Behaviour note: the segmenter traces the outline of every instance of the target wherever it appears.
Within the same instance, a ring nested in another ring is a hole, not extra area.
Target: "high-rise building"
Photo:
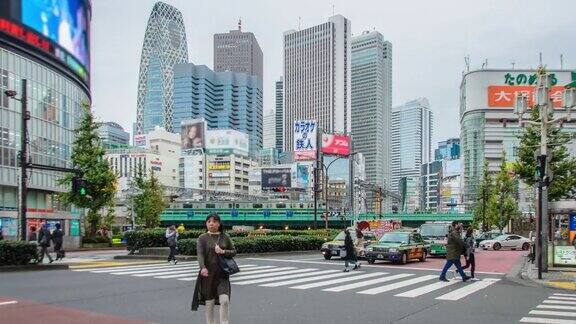
[[[392,101],[392,46],[378,31],[372,31],[352,38],[351,96],[352,100],[352,131],[354,151],[363,153],[366,160],[366,181],[386,188],[390,188],[390,133]],[[368,205],[374,205],[370,201]]]
[[[460,134],[462,158],[463,186],[463,202],[467,211],[473,210],[476,202],[478,189],[482,175],[485,161],[487,161],[489,173],[498,173],[504,152],[508,161],[513,162],[517,160],[518,155],[519,140],[517,136],[521,130],[518,126],[518,117],[513,111],[515,100],[515,93],[522,91],[527,91],[534,95],[537,79],[537,71],[524,69],[507,70],[503,69],[469,71],[462,78],[460,89]],[[550,70],[546,72],[553,74],[551,93],[555,107],[560,110],[562,98],[562,91],[565,85],[572,82],[572,73],[568,70]],[[519,192],[519,209],[525,213],[534,213],[534,208],[532,188],[523,188],[522,183]],[[564,123],[562,131],[568,133],[576,134],[576,125],[572,123]]]
[[[283,108],[283,77],[279,77],[281,78],[275,82],[276,97],[275,98],[275,107],[276,107],[275,111],[276,117],[275,126],[276,130],[275,139],[276,143],[275,147],[279,152],[283,150],[283,142],[284,138],[283,133],[284,133],[283,116],[284,109]]]
[[[392,109],[392,127],[391,141],[392,149],[391,153],[392,185],[392,190],[397,192],[399,179],[403,177],[420,177],[421,165],[430,162],[432,149],[433,117],[428,100],[425,98],[420,98],[408,102],[401,106]]]
[[[73,19],[77,22],[74,29],[74,43],[58,37],[57,27],[68,23],[63,12],[68,13],[70,8],[64,7],[64,2],[39,3],[27,1],[1,1],[0,7],[0,226],[4,240],[16,240],[19,232],[20,217],[19,194],[20,179],[21,123],[23,110],[21,98],[25,95],[28,103],[28,162],[60,168],[74,168],[71,158],[77,128],[85,114],[83,105],[90,104],[90,62],[91,0],[74,1]],[[31,226],[38,228],[44,223],[52,229],[59,223],[64,231],[64,248],[80,248],[80,235],[81,215],[76,208],[64,204],[58,196],[70,189],[59,182],[63,176],[62,172],[34,169],[27,172],[27,193],[26,232],[30,233]],[[49,25],[56,28],[56,32],[46,32],[47,24],[41,18],[47,11],[40,10],[48,7],[59,15],[50,14]],[[17,92],[13,99],[4,93],[9,89]],[[25,79],[27,94],[22,93]]]
[[[442,174],[443,161],[435,161],[423,164],[421,167],[420,188],[420,210],[437,211],[440,193],[440,186]]]
[[[263,132],[262,125],[263,119],[262,82],[260,78],[243,73],[225,72],[214,72],[204,65],[195,65],[191,63],[179,64],[174,67],[174,87],[172,127],[175,132],[180,132],[181,122],[186,120],[204,118],[208,129],[231,129],[243,132],[249,135],[249,149],[254,155],[262,149]]]
[[[415,211],[420,208],[420,195],[419,180],[420,180],[418,176],[403,176],[398,181],[398,189],[401,198],[400,203],[400,211],[410,213]]]
[[[276,143],[275,138],[276,133],[275,120],[276,116],[274,111],[270,111],[264,115],[263,120],[263,149],[271,148],[275,148]]]
[[[435,154],[435,160],[454,160],[460,158],[460,138],[451,138],[445,141],[438,142],[438,147],[435,151],[434,156]]]
[[[108,149],[118,148],[125,147],[129,146],[130,134],[123,129],[120,125],[114,122],[105,122],[100,125],[98,130],[100,138],[104,147]]]
[[[328,133],[349,133],[351,129],[351,57],[350,53],[351,33],[351,22],[340,14],[332,17],[326,22],[316,26],[298,31],[292,30],[284,32],[284,109],[283,113],[284,143],[284,151],[293,151],[293,129],[295,120],[306,119],[316,119],[319,127]]]
[[[153,8],[148,21],[142,49],[139,76],[137,102],[137,122],[135,134],[146,134],[157,126],[164,127],[167,131],[172,131],[172,120],[173,66],[178,63],[184,63],[188,61],[188,53],[184,26],[182,14],[174,7],[162,2],[157,2]]]
[[[223,72],[228,71],[248,74],[257,76],[263,81],[263,53],[254,34],[250,32],[242,32],[241,27],[241,21],[238,22],[238,30],[233,30],[228,33],[214,34],[214,72]]]

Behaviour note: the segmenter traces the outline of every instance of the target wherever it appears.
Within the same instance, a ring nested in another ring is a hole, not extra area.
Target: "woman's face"
[[[218,232],[219,226],[220,226],[220,222],[211,217],[208,220],[206,223],[206,228],[207,226],[208,231],[213,233]]]
[[[194,126],[190,128],[188,132],[188,138],[192,139],[196,137],[197,133],[196,127]]]

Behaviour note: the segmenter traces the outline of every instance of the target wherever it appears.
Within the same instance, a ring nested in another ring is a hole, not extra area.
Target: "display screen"
[[[89,38],[87,9],[83,0],[22,0],[21,5],[21,22],[59,45],[70,53],[85,67],[89,67]]]

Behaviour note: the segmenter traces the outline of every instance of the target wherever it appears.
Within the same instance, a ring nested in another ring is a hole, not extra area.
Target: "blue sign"
[[[293,217],[294,213],[292,210],[287,210],[286,212],[286,216],[289,218]]]
[[[187,218],[190,219],[194,217],[194,211],[192,210],[188,210],[187,213]]]
[[[239,214],[238,211],[239,210],[233,209],[231,211],[231,217],[236,218],[237,218]]]
[[[263,215],[265,218],[269,218],[271,214],[270,211],[271,210],[266,209],[264,210],[263,211]]]
[[[570,232],[571,231],[576,231],[576,213],[570,213],[569,220],[570,220],[569,225]]]

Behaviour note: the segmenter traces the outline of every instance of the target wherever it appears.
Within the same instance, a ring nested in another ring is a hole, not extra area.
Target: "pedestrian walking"
[[[165,235],[167,240],[167,244],[170,249],[170,253],[167,261],[169,262],[173,261],[175,265],[178,262],[175,257],[176,253],[177,243],[178,233],[174,225],[172,225],[166,229],[166,233]]]
[[[359,269],[360,265],[357,259],[356,251],[354,245],[350,232],[347,228],[345,231],[345,233],[344,248],[346,252],[346,254],[343,259],[345,260],[345,267],[344,272],[350,272],[349,265],[351,263],[354,265],[353,270],[355,270]]]
[[[460,230],[460,226],[457,222],[453,222],[449,230],[448,236],[448,240],[446,248],[447,255],[446,256],[446,263],[440,275],[440,281],[448,282],[449,281],[446,277],[446,274],[452,265],[455,265],[458,272],[461,276],[464,283],[470,279],[464,272],[460,260],[461,255],[465,253],[465,246],[464,242],[461,237]]]
[[[0,227],[0,241],[4,240],[3,233],[3,229],[4,228]]]
[[[220,305],[219,311],[221,324],[229,324],[229,310],[231,287],[229,277],[223,270],[220,263],[220,257],[232,258],[236,255],[236,250],[229,236],[224,233],[224,228],[219,215],[214,213],[208,216],[205,223],[208,232],[203,234],[198,238],[197,245],[197,257],[200,270],[196,283],[191,307],[192,311],[197,311],[200,304],[205,306],[206,324],[215,324],[214,313],[215,305]]]
[[[28,241],[31,242],[37,242],[38,238],[37,239],[37,234],[36,230],[37,230],[35,226],[31,226],[30,228],[30,232],[28,236]]]
[[[61,226],[58,222],[57,224],[55,224],[56,229],[52,232],[52,240],[54,244],[54,251],[56,254],[56,260],[60,260],[64,258],[64,254],[65,254],[64,250],[62,249],[63,241],[63,231],[61,230]]]
[[[41,248],[40,256],[39,259],[39,263],[43,263],[44,255],[48,255],[49,263],[52,263],[54,260],[51,256],[48,251],[48,247],[50,247],[51,235],[50,231],[47,224],[43,224],[43,225],[39,232],[38,238],[38,242]]]
[[[475,254],[474,256],[475,248],[475,239],[473,235],[473,228],[469,227],[466,232],[465,240],[464,241],[466,248],[465,257],[466,255],[466,263],[464,267],[461,269],[468,269],[470,266],[471,272],[471,276],[470,276],[472,280],[475,280]]]

